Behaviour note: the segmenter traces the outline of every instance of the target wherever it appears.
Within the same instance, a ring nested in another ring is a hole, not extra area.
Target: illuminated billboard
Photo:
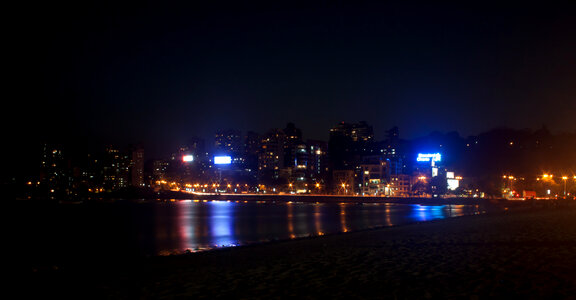
[[[231,164],[232,160],[231,156],[214,156],[214,161],[213,159],[214,164],[219,165],[224,165]]]
[[[456,190],[459,186],[459,180],[457,179],[447,179],[447,186],[448,190]]]
[[[419,162],[437,162],[441,161],[441,154],[439,153],[419,153],[416,160]]]
[[[184,155],[182,158],[183,162],[192,162],[194,158],[193,159],[193,155]]]

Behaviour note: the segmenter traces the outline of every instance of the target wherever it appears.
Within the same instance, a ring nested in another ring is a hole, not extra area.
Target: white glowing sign
[[[182,158],[183,162],[192,162],[193,160],[193,155],[184,155]]]
[[[231,160],[231,156],[214,156],[214,164],[220,165],[227,164],[231,164],[232,158]]]
[[[447,186],[448,190],[456,190],[459,186],[459,180],[457,179],[447,179]]]
[[[429,162],[431,161],[436,162],[441,161],[441,154],[439,153],[428,153],[422,154],[424,153],[419,153],[417,157],[417,161],[420,162]]]

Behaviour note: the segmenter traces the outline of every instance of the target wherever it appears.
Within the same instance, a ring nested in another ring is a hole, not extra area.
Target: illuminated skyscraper
[[[131,182],[132,186],[137,187],[145,187],[144,176],[144,149],[141,147],[137,147],[132,150],[131,171]]]
[[[52,194],[68,194],[69,191],[72,184],[72,178],[69,165],[68,167],[69,161],[64,156],[64,152],[62,147],[56,145],[44,144],[42,154],[40,181],[43,187]]]
[[[327,182],[327,178],[329,170],[328,161],[328,143],[324,141],[312,140],[307,140],[308,150],[308,171],[309,177],[312,182],[324,184]]]
[[[258,177],[259,181],[264,181],[277,180],[280,176],[280,172],[284,167],[284,145],[286,138],[286,136],[282,130],[274,129],[262,137],[260,145],[261,145],[258,162]]]
[[[102,174],[104,188],[108,191],[116,190],[127,187],[129,183],[129,174],[131,163],[131,157],[114,147],[110,146],[107,147],[103,161]]]

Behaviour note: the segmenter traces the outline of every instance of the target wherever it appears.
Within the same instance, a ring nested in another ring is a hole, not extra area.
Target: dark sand
[[[133,261],[102,262],[95,258],[89,262],[50,267],[19,276],[19,295],[26,298],[33,294],[43,298],[50,297],[131,299],[184,298],[241,298],[245,299],[260,298],[382,298],[391,299],[462,298],[467,299],[522,296],[527,298],[576,299],[576,209],[571,206],[561,208],[533,209],[464,217],[353,233],[349,233],[170,257],[157,257]]]

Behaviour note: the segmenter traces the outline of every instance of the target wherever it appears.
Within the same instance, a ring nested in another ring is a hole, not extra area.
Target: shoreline
[[[408,204],[437,205],[459,204],[472,205],[485,204],[520,203],[528,201],[512,201],[501,198],[446,197],[407,197],[373,196],[337,195],[291,194],[198,194],[178,192],[168,192],[170,193],[138,195],[112,195],[93,197],[79,197],[51,198],[43,197],[15,198],[12,202],[57,203],[83,203],[112,202],[125,200],[132,201],[154,201],[177,200],[207,200],[249,202],[257,202],[261,201],[272,202],[293,202],[316,203],[385,203]],[[551,200],[536,200],[539,201],[553,201]]]
[[[531,298],[548,296],[564,298],[573,296],[576,288],[576,275],[572,270],[576,269],[576,208],[572,205],[560,208],[513,209],[502,212],[476,215],[345,233],[221,249],[190,254],[152,258],[97,266],[90,264],[34,273],[32,281],[55,295],[77,297],[87,296],[128,298],[199,297],[232,297],[265,298],[283,296],[371,298],[375,295],[404,298],[453,297],[483,297],[525,295]]]
[[[446,198],[440,197],[436,198],[418,197],[399,197],[377,196],[364,196],[342,195],[308,195],[304,194],[300,195],[280,194],[210,194],[206,195],[198,194],[190,194],[192,198],[202,200],[206,199],[221,200],[244,201],[262,201],[262,199],[271,199],[267,201],[292,202],[347,203],[387,203],[410,204],[428,204],[432,205],[455,204],[466,204],[475,205],[490,202],[495,204],[506,200],[504,199],[473,198],[471,197],[456,197]]]

